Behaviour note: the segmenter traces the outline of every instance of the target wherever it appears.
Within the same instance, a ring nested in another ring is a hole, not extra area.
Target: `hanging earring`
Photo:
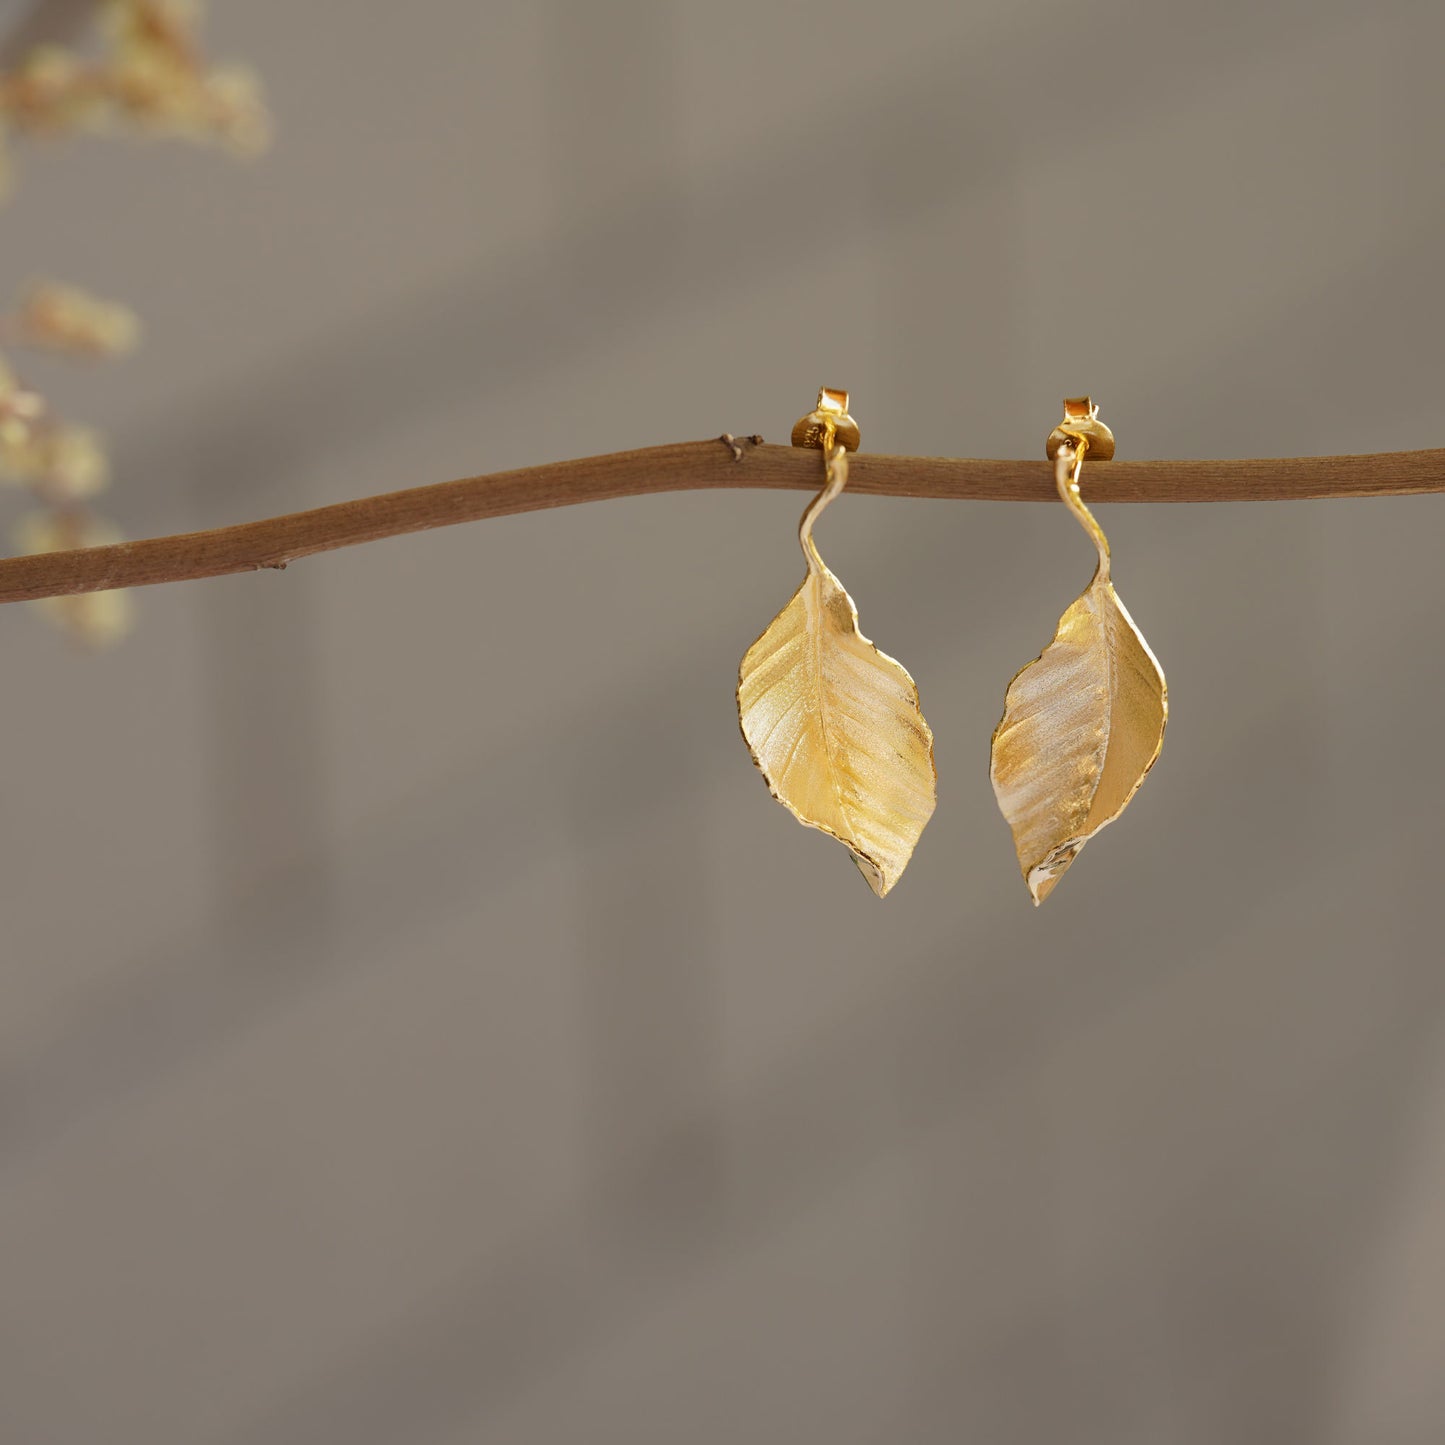
[[[1099,562],[1091,585],[1064,613],[1052,643],[1014,677],[1007,691],[1004,714],[992,738],[991,777],[999,805],[1011,828],[1019,863],[1036,905],[1043,903],[1086,842],[1124,810],[1160,753],[1167,716],[1167,688],[1159,664],[1116,593],[1111,580],[1110,549],[1104,533],[1081,499],[1079,482],[1085,456],[1107,461],[1114,455],[1114,438],[1088,397],[1065,401],[1065,418],[1048,437],[1047,454],[1054,462],[1057,491],[1096,545]]]
[[[823,389],[816,410],[795,424],[792,445],[823,450],[825,486],[800,519],[799,537],[808,569],[802,586],[741,660],[737,695],[742,733],[769,789],[802,822],[843,842],[875,893],[881,897],[898,881],[935,806],[936,779],[930,730],[920,712],[917,690],[908,672],[859,633],[856,605],[823,562],[811,535],[819,514],[847,485],[847,452],[859,447],[859,429],[849,414],[847,392]]]

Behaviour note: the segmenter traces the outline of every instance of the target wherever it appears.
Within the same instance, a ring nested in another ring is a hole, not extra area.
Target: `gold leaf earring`
[[[1160,754],[1167,715],[1167,688],[1160,666],[1113,587],[1108,539],[1080,497],[1080,477],[1085,456],[1107,461],[1114,455],[1114,438],[1088,397],[1065,401],[1065,417],[1049,436],[1046,454],[1054,461],[1057,492],[1095,543],[1099,561],[1090,587],[1064,612],[1052,643],[1014,677],[1007,691],[1004,714],[992,738],[991,777],[999,805],[1012,830],[1019,863],[1036,905],[1044,902],[1087,841],[1121,814]]]
[[[824,388],[816,410],[800,420],[793,429],[792,445],[823,450],[825,486],[800,519],[799,537],[808,569],[801,587],[741,660],[737,695],[742,733],[771,793],[805,825],[823,831],[845,845],[875,893],[881,897],[898,881],[935,806],[936,778],[931,731],[920,712],[917,689],[908,672],[859,633],[856,605],[822,560],[811,535],[818,516],[847,484],[847,452],[859,447],[859,429],[848,413],[848,393]]]

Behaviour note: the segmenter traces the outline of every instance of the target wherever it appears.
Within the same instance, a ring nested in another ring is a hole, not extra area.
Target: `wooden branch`
[[[586,502],[671,491],[713,488],[819,489],[822,461],[816,452],[725,437],[574,460],[420,487],[256,522],[135,542],[0,560],[0,603],[123,587],[131,587],[273,568],[312,554],[447,525]],[[1263,460],[1095,462],[1087,463],[1083,487],[1090,502],[1204,502],[1383,496],[1445,491],[1445,449],[1371,455]],[[851,456],[848,491],[894,497],[1022,501],[1055,501],[1052,467],[1045,461],[960,460],[863,454]]]

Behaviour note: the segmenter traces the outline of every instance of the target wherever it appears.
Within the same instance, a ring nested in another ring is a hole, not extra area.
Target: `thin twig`
[[[256,522],[117,545],[0,560],[0,603],[193,579],[284,566],[308,555],[442,526],[592,501],[671,491],[717,488],[818,489],[822,462],[812,450],[717,438],[574,460],[425,486]],[[1090,462],[1085,488],[1093,502],[1204,502],[1383,496],[1445,491],[1445,449],[1371,455],[1257,460]],[[937,459],[860,453],[850,459],[849,491],[894,497],[1026,501],[1055,500],[1052,470],[1048,462]],[[734,448],[746,448],[739,462]]]

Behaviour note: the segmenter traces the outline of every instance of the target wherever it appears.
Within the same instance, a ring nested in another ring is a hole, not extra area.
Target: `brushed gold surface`
[[[1014,677],[1007,691],[1004,714],[991,741],[991,777],[999,805],[1012,830],[1020,867],[1036,905],[1043,903],[1087,841],[1121,814],[1160,754],[1167,717],[1167,686],[1158,662],[1113,587],[1108,539],[1079,496],[1079,477],[1089,438],[1070,439],[1054,456],[1057,491],[1095,543],[1099,563],[1089,588],[1064,612],[1052,643]]]
[[[802,822],[843,842],[875,893],[882,898],[898,881],[936,804],[936,783],[931,730],[921,714],[916,686],[906,669],[860,633],[855,603],[822,560],[812,537],[813,523],[847,482],[847,451],[829,435],[825,452],[826,486],[805,512],[798,530],[808,569],[802,585],[741,661],[737,696],[742,733],[771,793]]]

